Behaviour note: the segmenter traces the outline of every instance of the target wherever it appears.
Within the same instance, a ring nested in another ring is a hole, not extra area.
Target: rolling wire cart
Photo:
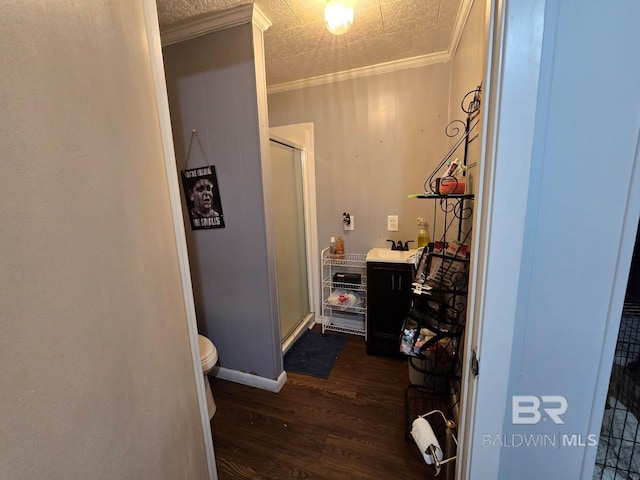
[[[339,255],[332,255],[328,247],[321,251],[322,279],[322,334],[327,330],[356,335],[366,336],[366,317],[367,313],[366,290],[366,254],[350,253]]]

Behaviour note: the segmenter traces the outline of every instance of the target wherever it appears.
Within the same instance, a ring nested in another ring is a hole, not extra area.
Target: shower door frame
[[[319,254],[317,234],[316,195],[314,151],[313,123],[303,123],[269,128],[269,139],[300,150],[302,166],[304,223],[305,229],[308,292],[310,312],[282,343],[282,354],[284,355],[287,351],[304,332],[314,324],[319,313],[319,288],[320,283],[319,260]]]

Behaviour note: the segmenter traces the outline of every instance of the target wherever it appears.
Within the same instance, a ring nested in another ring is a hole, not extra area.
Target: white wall
[[[486,103],[487,97],[486,85],[482,85],[485,76],[487,44],[486,0],[473,1],[451,64],[449,111],[449,119],[455,126],[464,128],[458,121],[467,122],[467,114],[461,108],[464,100],[464,108],[469,108],[469,103],[476,94],[466,95],[481,84],[480,109],[470,123],[472,125],[477,121],[477,125],[470,133],[467,148],[467,168],[465,180],[467,193],[477,193],[477,184],[481,168],[482,140],[482,114],[487,107]],[[465,200],[464,205],[473,214],[464,216],[462,227],[462,239],[472,248],[471,255],[474,263],[479,252],[473,251],[474,221],[482,215],[475,200]],[[469,321],[460,346],[461,358],[465,359],[465,349],[472,332],[473,325]],[[462,160],[465,154],[465,144],[463,143],[452,156],[451,160],[458,158]],[[462,382],[457,382],[456,392],[463,397],[468,392],[461,388]],[[459,403],[454,410],[455,419],[460,421],[460,409],[463,405]],[[451,148],[460,137],[456,136],[448,141]],[[456,238],[448,234],[448,238]]]
[[[386,239],[417,241],[416,217],[429,215],[431,207],[418,200],[406,198],[408,194],[422,192],[424,181],[435,165],[447,151],[446,137],[443,132],[447,119],[450,67],[448,63],[429,66],[269,95],[269,122],[271,126],[314,122],[318,228],[318,243],[321,248],[328,245],[331,236],[343,234],[347,252],[365,253],[371,248],[389,246]],[[355,231],[342,232],[342,214],[345,210],[355,216]],[[386,232],[386,219],[389,214],[399,214],[399,232]]]
[[[3,4],[0,20],[0,62],[4,67],[0,82],[2,113],[0,117],[1,174],[0,215],[4,235],[0,244],[0,303],[2,307],[0,355],[0,473],[2,479],[102,478],[205,479],[208,474],[169,199],[142,2],[116,1],[35,1]]]
[[[475,0],[472,4],[465,26],[451,64],[449,116],[450,120],[461,120],[466,121],[466,114],[460,109],[463,98],[467,93],[483,83],[485,70],[487,44],[486,31],[486,8],[487,0]],[[479,123],[470,136],[471,142],[468,149],[467,160],[468,165],[479,163],[481,154],[481,140],[480,133],[483,125]],[[467,180],[473,184],[469,191],[474,193],[478,175],[478,165],[469,167]],[[462,145],[453,157],[463,158],[464,150]],[[486,84],[481,94],[482,109],[486,98]],[[470,96],[465,103],[465,107],[468,107]]]

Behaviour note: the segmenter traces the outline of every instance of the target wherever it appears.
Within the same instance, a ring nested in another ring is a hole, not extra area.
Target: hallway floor
[[[288,372],[288,381],[278,394],[212,378],[211,383],[217,407],[212,426],[219,479],[264,479],[275,480],[291,478],[339,480],[431,479],[432,470],[412,450],[414,443],[405,440],[405,398],[409,382],[407,360],[367,356],[363,337],[349,336],[349,341],[326,380]],[[437,478],[445,478],[444,470]]]

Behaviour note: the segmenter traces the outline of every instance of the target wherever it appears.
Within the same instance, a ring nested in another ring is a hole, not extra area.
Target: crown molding
[[[452,59],[455,55],[464,30],[464,28],[469,17],[473,3],[473,0],[462,0],[460,7],[459,13],[456,17],[456,21],[448,49],[449,53]]]
[[[251,3],[237,6],[223,11],[208,13],[191,18],[183,22],[177,23],[161,30],[161,42],[163,47],[217,31],[249,23],[253,23],[265,32],[272,24],[264,14]]]
[[[472,7],[474,0],[462,0],[460,9],[447,51],[387,62],[369,66],[272,85],[267,87],[267,93],[272,94],[342,81],[392,72],[410,68],[416,68],[450,61],[455,54]],[[273,23],[252,3],[237,6],[223,11],[204,14],[170,26],[161,31],[162,47],[221,30],[249,23],[253,23],[263,32],[269,29]]]
[[[382,74],[412,68],[421,67],[438,63],[444,63],[450,61],[452,57],[448,52],[440,52],[432,54],[424,55],[393,61],[378,64],[330,74],[317,76],[299,80],[272,85],[267,87],[267,93],[272,94],[342,81]]]
[[[269,29],[272,25],[271,21],[270,21],[258,7],[254,5],[253,10],[252,22],[263,32]]]

